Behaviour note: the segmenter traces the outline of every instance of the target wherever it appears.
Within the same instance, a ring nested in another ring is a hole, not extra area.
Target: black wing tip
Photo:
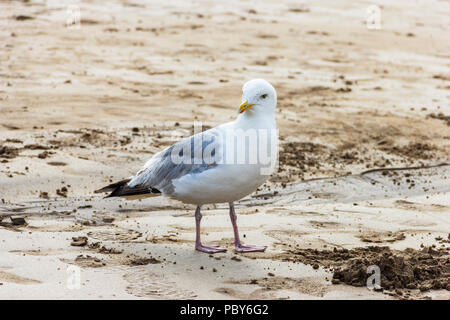
[[[103,188],[94,191],[94,193],[112,192],[104,198],[121,197],[133,196],[149,194],[161,194],[161,191],[153,187],[141,186],[128,187],[128,182],[132,179],[124,179],[124,180],[111,184]]]
[[[114,183],[108,185],[100,189],[94,191],[94,193],[102,193],[114,191],[119,187],[120,187],[127,184],[131,179],[129,178],[127,178]]]

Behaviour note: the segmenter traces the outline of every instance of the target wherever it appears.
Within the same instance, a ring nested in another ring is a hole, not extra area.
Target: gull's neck
[[[238,117],[235,121],[235,124],[239,127],[244,129],[255,128],[276,128],[276,124],[275,120],[274,113],[270,112],[248,112],[249,110],[241,114],[240,113]]]

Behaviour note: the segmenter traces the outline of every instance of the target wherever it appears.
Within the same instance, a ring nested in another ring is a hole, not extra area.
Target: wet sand
[[[449,114],[450,65],[448,23],[449,5],[441,1],[420,2],[412,6],[400,3],[381,3],[381,30],[369,30],[366,26],[366,1],[322,1],[301,5],[296,1],[269,2],[253,7],[251,2],[230,1],[227,5],[210,2],[165,4],[117,1],[107,6],[98,1],[82,1],[80,29],[66,28],[67,5],[52,1],[0,2],[0,44],[0,250],[0,298],[135,299],[351,299],[449,299],[450,172]],[[277,121],[281,138],[279,169],[264,186],[235,205],[244,242],[269,245],[266,253],[234,254],[232,230],[225,203],[204,208],[203,241],[226,247],[229,252],[212,256],[194,251],[194,208],[169,199],[155,198],[139,201],[100,198],[93,190],[135,173],[155,152],[192,133],[194,120],[207,128],[235,118],[240,101],[241,87],[246,80],[261,77],[271,82],[279,92]],[[364,268],[375,263],[382,268],[382,291],[366,289]],[[80,266],[81,288],[70,290],[71,266]]]

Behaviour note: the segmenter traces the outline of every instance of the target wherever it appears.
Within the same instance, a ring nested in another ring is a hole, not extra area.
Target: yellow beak
[[[239,107],[239,113],[243,113],[246,110],[253,106],[255,104],[248,104],[248,100],[246,100],[246,101],[242,103]]]

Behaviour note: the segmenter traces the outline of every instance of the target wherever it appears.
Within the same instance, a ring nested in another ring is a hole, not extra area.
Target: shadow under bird
[[[195,215],[196,225],[196,236],[195,249],[207,253],[223,252],[227,250],[216,246],[203,245],[200,238],[201,206],[205,204],[222,203],[229,203],[231,223],[233,227],[235,250],[239,252],[263,252],[267,246],[245,245],[240,242],[234,202],[253,192],[267,180],[273,170],[273,165],[278,156],[277,152],[278,138],[276,133],[275,111],[277,103],[277,96],[274,87],[264,79],[255,79],[245,83],[242,89],[242,103],[239,108],[239,115],[234,121],[226,123],[184,139],[154,155],[135,176],[109,185],[94,192],[111,192],[107,197],[122,197],[128,199],[138,199],[162,195],[190,204],[196,205]],[[270,154],[265,154],[266,160],[251,161],[255,154],[259,156],[270,149]]]

